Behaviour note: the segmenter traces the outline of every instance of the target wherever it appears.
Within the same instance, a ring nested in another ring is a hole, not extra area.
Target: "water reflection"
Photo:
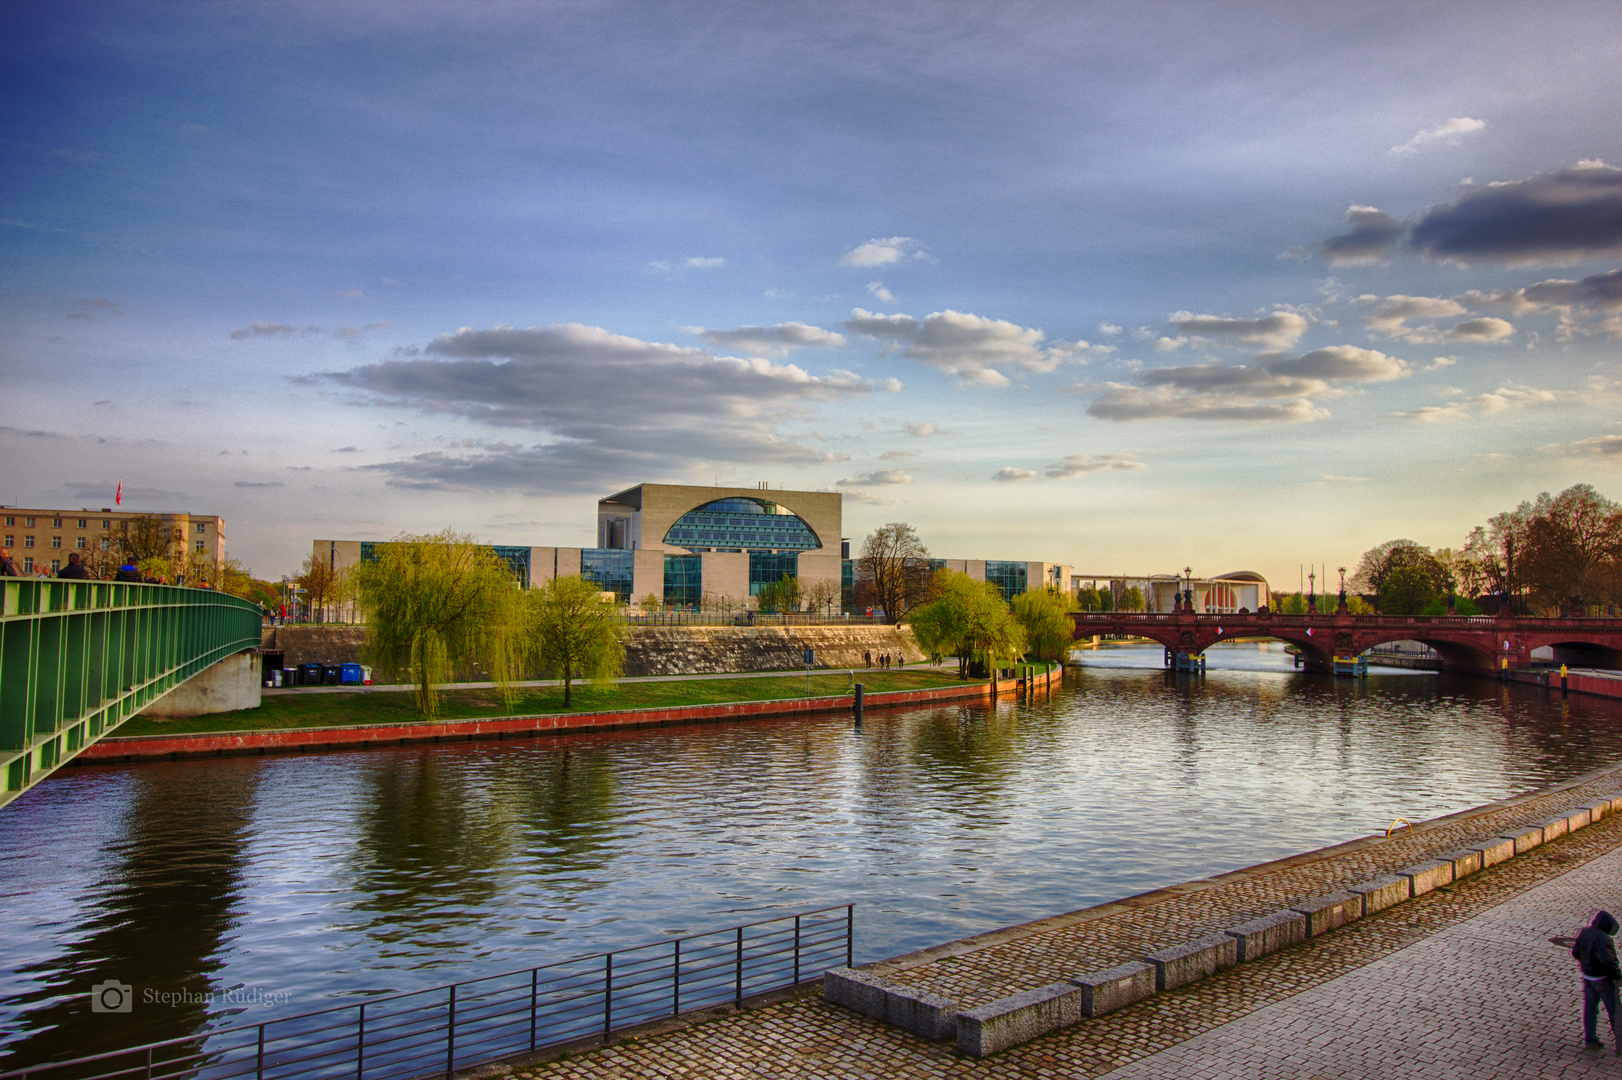
[[[39,924],[61,946],[18,964],[15,975],[24,988],[5,1002],[3,1068],[94,1054],[143,1042],[185,1036],[199,1031],[213,1012],[210,1001],[213,990],[232,988],[231,978],[220,979],[238,918],[244,843],[260,772],[250,761],[223,761],[205,784],[178,780],[161,766],[134,772],[107,809],[117,808],[120,829],[91,855],[92,875],[80,883],[84,900],[69,921],[54,921],[57,912],[39,911]],[[128,1013],[91,1013],[91,987],[110,981],[128,985],[132,1008]],[[52,860],[51,849],[30,851],[32,858]],[[7,889],[8,906],[25,898]]]

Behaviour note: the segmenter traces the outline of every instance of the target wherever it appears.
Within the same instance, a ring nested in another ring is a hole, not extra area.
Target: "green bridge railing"
[[[69,580],[0,578],[0,807],[6,804],[158,698],[226,656],[260,646],[261,610],[251,602],[212,591],[169,586]]]

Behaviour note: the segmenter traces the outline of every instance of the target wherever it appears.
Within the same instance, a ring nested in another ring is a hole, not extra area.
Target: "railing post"
[[[456,985],[449,986],[446,1061],[445,1077],[449,1080],[454,1076],[454,1041],[456,990]]]
[[[798,986],[800,979],[801,937],[801,916],[796,913],[794,927],[794,962],[793,985]]]
[[[740,925],[736,930],[735,965],[735,1007],[741,1009],[743,994],[743,929]]]
[[[146,1057],[145,1076],[146,1080],[151,1080],[152,1075],[153,1055],[153,1048],[150,1044],[147,1048]]]
[[[853,966],[853,913],[854,905],[847,905],[847,949],[846,966],[849,967]]]
[[[530,1040],[530,1050],[532,1051],[536,1048],[538,1005],[538,968],[532,968]]]
[[[356,1076],[357,1080],[363,1080],[364,1074],[364,1041],[365,1023],[364,1018],[365,1002],[359,1006],[358,1014],[357,1037],[357,1059]]]
[[[265,1024],[259,1024],[258,1031],[256,1069],[256,1080],[263,1080],[264,1066]]]
[[[604,1039],[608,1039],[611,1029],[612,973],[613,966],[612,962],[613,952],[605,954],[604,1012]]]
[[[673,1001],[672,1016],[679,1015],[680,1011],[680,951],[681,939],[677,938],[673,943],[674,948],[673,957]]]

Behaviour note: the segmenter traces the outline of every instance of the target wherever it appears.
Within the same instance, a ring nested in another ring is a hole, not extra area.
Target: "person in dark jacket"
[[[91,576],[83,565],[77,552],[73,552],[68,555],[67,564],[57,574],[58,579],[87,579]]]
[[[115,574],[114,582],[142,583],[143,579],[141,572],[132,564],[125,564],[119,568]]]
[[[13,561],[9,547],[0,547],[0,576],[21,577],[21,572]]]
[[[1572,949],[1572,955],[1580,963],[1584,985],[1584,1024],[1586,1045],[1593,1047],[1603,1046],[1597,1035],[1597,1006],[1603,1001],[1610,1021],[1616,1053],[1622,1056],[1622,1034],[1617,1028],[1618,980],[1622,980],[1613,938],[1619,927],[1617,919],[1605,911],[1600,911],[1589,926],[1582,931]]]

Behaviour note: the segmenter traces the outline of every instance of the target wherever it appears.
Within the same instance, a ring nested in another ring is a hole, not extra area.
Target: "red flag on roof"
[[[121,505],[122,479],[119,479],[115,496],[115,506]]]

